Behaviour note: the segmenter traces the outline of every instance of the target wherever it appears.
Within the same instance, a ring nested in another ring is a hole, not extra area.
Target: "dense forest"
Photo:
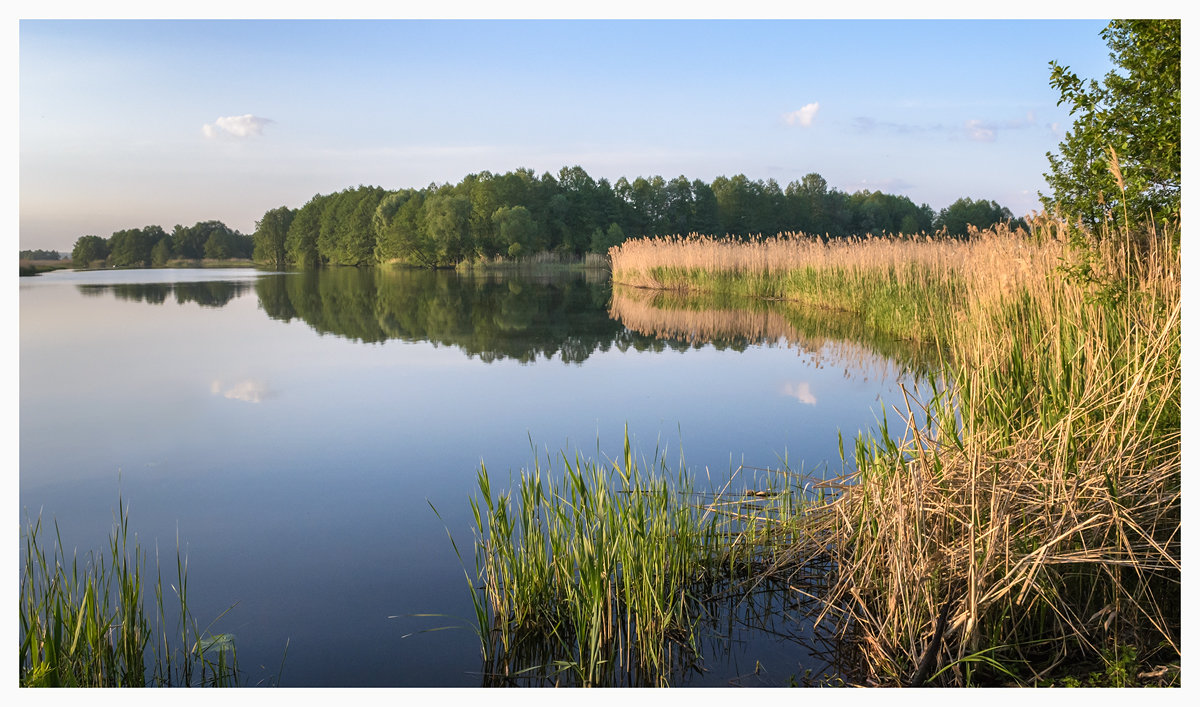
[[[691,233],[724,234],[743,238],[789,232],[835,237],[943,231],[950,236],[967,237],[970,227],[982,228],[1014,218],[1009,210],[992,201],[963,198],[936,213],[926,204],[917,205],[907,197],[867,191],[847,193],[831,187],[815,172],[782,188],[775,180],[751,180],[744,175],[717,178],[710,184],[681,176],[674,178],[594,179],[578,166],[561,168],[557,176],[521,168],[501,175],[485,172],[469,175],[458,183],[394,191],[366,185],[314,197],[298,208],[283,206],[265,212],[252,236],[244,236],[213,220],[167,234],[157,225],[117,232],[107,239],[84,235],[76,243],[72,261],[116,266],[163,265],[173,259],[247,258],[279,268],[393,263],[432,268],[452,266],[464,261],[501,256],[513,258],[549,251],[574,256],[604,252],[630,237]]]

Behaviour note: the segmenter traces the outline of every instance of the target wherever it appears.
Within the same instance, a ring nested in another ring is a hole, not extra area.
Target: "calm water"
[[[471,686],[482,682],[466,578],[446,534],[451,533],[470,557],[468,506],[479,464],[485,462],[497,487],[539,455],[579,451],[592,458],[617,457],[627,425],[636,451],[651,458],[656,449],[676,467],[682,452],[695,475],[721,484],[738,465],[840,470],[836,438],[870,430],[910,379],[892,358],[911,354],[855,340],[852,322],[812,322],[804,312],[729,302],[691,302],[613,291],[603,278],[578,274],[539,278],[347,269],[313,273],[265,274],[247,270],[179,270],[55,273],[20,280],[20,518],[56,519],[68,547],[101,548],[112,527],[118,496],[124,497],[140,541],[173,562],[177,539],[187,555],[192,609],[202,622],[237,604],[213,629],[236,634],[239,662],[251,684],[276,673],[286,644],[285,685]],[[824,669],[803,644],[733,629],[713,638],[705,672],[687,685],[782,684],[806,668]],[[804,624],[786,621],[792,633],[803,635]]]

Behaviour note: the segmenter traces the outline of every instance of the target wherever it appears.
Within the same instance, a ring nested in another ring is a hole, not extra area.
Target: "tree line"
[[[836,237],[943,231],[950,236],[966,237],[970,227],[981,228],[1013,219],[1013,213],[993,201],[962,198],[936,214],[927,204],[916,204],[906,197],[863,190],[850,194],[831,187],[816,172],[782,187],[774,180],[752,180],[742,174],[714,179],[711,184],[681,176],[674,178],[594,179],[580,166],[540,175],[524,168],[501,174],[486,172],[468,175],[458,183],[390,191],[376,186],[361,186],[314,197],[298,208],[283,206],[265,212],[252,235],[244,235],[215,220],[188,227],[177,225],[169,235],[160,225],[121,230],[106,238],[84,235],[75,242],[71,260],[78,266],[145,267],[165,265],[172,260],[247,258],[278,268],[399,263],[428,268],[453,266],[463,261],[500,256],[512,258],[548,251],[577,256],[603,252],[631,237],[692,233],[721,234],[742,238],[790,232]]]
[[[33,249],[31,250],[20,250],[19,257],[22,260],[53,261],[59,261],[63,256],[59,252],[41,249]]]
[[[94,235],[84,235],[77,240],[72,251],[71,261],[78,267],[101,265],[111,267],[149,267],[166,265],[170,260],[231,259],[248,259],[253,255],[254,239],[230,228],[220,221],[201,221],[188,228],[177,224],[169,235],[161,226],[155,225],[117,231],[107,238]]]
[[[602,253],[630,237],[691,233],[724,234],[736,237],[795,232],[831,237],[943,231],[952,236],[966,237],[970,226],[981,228],[1013,219],[1013,213],[993,201],[964,198],[936,213],[926,204],[917,205],[907,197],[868,191],[847,193],[831,187],[815,172],[782,188],[774,179],[752,180],[743,175],[715,178],[711,184],[681,176],[668,181],[660,176],[627,180],[594,179],[579,165],[540,175],[524,168],[502,174],[483,172],[469,175],[458,183],[392,191],[364,185],[333,194],[317,195],[299,208],[279,207],[268,211],[256,224],[253,259],[276,266],[358,265],[397,262],[422,267],[442,267],[477,258],[517,257],[547,250],[567,254]]]

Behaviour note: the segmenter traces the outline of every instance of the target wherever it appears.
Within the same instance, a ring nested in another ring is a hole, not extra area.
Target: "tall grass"
[[[152,579],[147,573],[147,553],[130,534],[127,512],[122,501],[107,550],[83,558],[67,554],[56,526],[52,549],[47,549],[40,518],[29,524],[24,535],[24,560],[20,586],[20,686],[30,687],[237,686],[240,678],[232,635],[202,630],[187,606],[187,560],[177,552],[174,584],[164,585],[161,570]]]
[[[626,437],[623,457],[608,464],[563,455],[560,470],[536,460],[532,469],[523,470],[513,487],[494,494],[486,466],[479,471],[479,498],[470,501],[476,523],[474,598],[488,684],[624,685],[668,685],[701,664],[696,625],[711,616],[712,603],[733,578],[757,577],[757,570],[776,561],[775,550],[789,545],[784,534],[799,515],[794,496],[763,490],[700,494],[684,468],[672,473],[662,460],[637,460]],[[756,482],[770,489],[769,478]]]
[[[632,241],[611,251],[615,282],[645,287],[736,292],[855,311],[874,329],[935,344],[949,388],[930,401],[906,400],[907,429],[856,442],[852,477],[820,510],[806,509],[807,537],[825,537],[835,571],[817,622],[833,622],[858,651],[862,681],[875,684],[1037,684],[1089,666],[1123,676],[1112,683],[1170,681],[1179,674],[1181,606],[1180,265],[1177,234],[1114,228],[1094,237],[1045,218],[1035,219],[1029,232],[997,228],[958,242],[926,238],[830,242],[788,236],[742,244],[697,237]],[[778,576],[800,571],[815,556],[811,547],[798,545],[768,572]],[[1138,671],[1114,671],[1132,655]]]

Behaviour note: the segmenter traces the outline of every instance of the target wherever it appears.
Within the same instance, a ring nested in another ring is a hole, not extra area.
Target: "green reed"
[[[697,492],[686,470],[670,471],[664,461],[641,462],[631,451],[627,434],[622,458],[607,464],[563,454],[559,471],[537,460],[515,480],[513,488],[494,493],[486,466],[478,472],[479,498],[470,500],[475,522],[476,576],[472,582],[488,683],[494,684],[665,685],[698,662],[696,626],[706,615],[705,605],[736,577],[754,576],[747,569],[764,564],[764,551],[787,545],[767,537],[781,532],[778,519],[796,517],[791,493],[768,492],[723,502],[719,494]]]
[[[164,585],[160,568],[153,580],[147,573],[147,553],[130,534],[127,511],[122,500],[106,551],[89,553],[83,560],[73,553],[69,558],[56,527],[51,549],[46,548],[41,519],[28,524],[24,536],[24,557],[20,586],[20,686],[31,687],[237,686],[240,678],[232,636],[201,629],[187,606],[187,561],[177,549],[175,584]]]

